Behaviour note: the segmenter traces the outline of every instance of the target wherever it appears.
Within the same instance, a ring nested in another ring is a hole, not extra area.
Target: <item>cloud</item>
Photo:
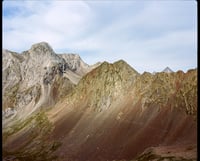
[[[167,66],[170,66],[173,70],[193,68],[197,66],[197,15],[196,2],[186,1],[182,2],[176,1],[159,1],[161,2],[149,1],[140,2],[132,1],[126,1],[122,2],[118,1],[111,2],[111,1],[43,1],[39,3],[35,1],[25,1],[17,3],[14,1],[5,1],[3,4],[3,47],[12,50],[20,52],[29,48],[34,43],[42,41],[47,41],[53,47],[56,52],[74,52],[80,54],[83,59],[89,64],[93,64],[99,61],[108,61],[113,62],[119,59],[123,59],[140,72],[147,71],[160,71]]]
[[[54,46],[59,48],[59,44],[67,39],[68,40],[72,40],[76,38],[83,30],[85,25],[82,24],[86,23],[86,17],[88,18],[89,13],[89,9],[87,5],[80,1],[73,2],[69,1],[66,5],[65,1],[56,1],[49,3],[38,3],[27,3],[20,9],[24,10],[19,12],[22,12],[17,14],[14,13],[12,17],[6,18],[5,16],[3,23],[4,34],[3,38],[5,47],[10,47],[16,49],[24,48],[26,44],[22,42],[25,41],[29,42],[29,44],[34,43],[40,41],[47,41]],[[12,2],[9,7],[12,9],[14,4]],[[15,38],[11,45],[9,40]],[[22,7],[18,4],[15,8]],[[23,16],[27,14],[29,16]],[[33,0],[29,2],[34,2]],[[35,9],[35,12],[32,10]],[[31,10],[28,9],[31,8]]]

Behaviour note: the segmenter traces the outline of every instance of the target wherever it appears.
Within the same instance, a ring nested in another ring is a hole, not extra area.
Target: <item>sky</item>
[[[181,70],[185,72],[189,69],[197,68],[197,2],[194,0],[173,0],[147,1],[126,0],[122,1],[118,0],[112,0],[78,1],[62,0],[25,1],[3,0],[3,48],[20,53],[31,48],[33,44],[41,42],[47,42],[53,49],[57,53],[74,53],[79,54],[86,63],[91,65],[96,63],[106,61],[112,63],[118,60],[123,59],[136,70],[141,73],[145,71],[150,72],[157,72],[161,71],[168,66],[174,71]]]

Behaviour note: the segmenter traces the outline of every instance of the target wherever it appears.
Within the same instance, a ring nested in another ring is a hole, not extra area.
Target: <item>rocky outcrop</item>
[[[141,154],[133,160],[130,161],[134,161],[169,161],[171,160],[176,161],[195,161],[197,157],[196,155],[197,153],[197,149],[196,145],[190,145],[192,144],[187,145],[187,144],[183,146],[166,146],[154,147],[148,148]]]
[[[84,75],[93,69],[99,66],[102,63],[98,63],[90,66],[84,62],[82,60],[79,55],[75,54],[60,54],[58,55],[66,61],[66,63],[63,67],[62,65],[62,69],[64,69],[64,73],[63,71],[64,76],[65,76],[71,80],[74,84],[77,84],[82,77]]]
[[[142,107],[144,108],[148,107],[153,104],[159,105],[159,109],[169,104],[171,108],[178,108],[183,110],[188,114],[195,116],[196,116],[197,112],[197,70],[190,70],[186,73],[179,71],[175,73],[167,73],[163,72],[157,73],[154,75],[151,74],[146,72],[141,75],[137,80],[133,87],[133,91],[131,92],[137,99],[141,98],[142,103]]]
[[[59,56],[63,58],[66,62],[66,68],[71,70],[79,75],[81,75],[81,76],[88,72],[90,70],[89,67],[90,69],[89,65],[83,62],[79,55],[75,54],[59,54]]]

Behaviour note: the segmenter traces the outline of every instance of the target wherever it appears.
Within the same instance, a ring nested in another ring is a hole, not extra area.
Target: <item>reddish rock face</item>
[[[14,124],[11,130],[5,129],[3,135],[3,150],[4,159],[33,160],[82,161],[129,161],[134,159],[139,161],[152,160],[162,160],[171,158],[175,160],[196,160],[197,128],[196,118],[197,104],[197,70],[192,70],[185,73],[181,72],[173,73],[157,73],[153,75],[147,72],[141,75],[123,61],[119,61],[113,64],[103,63],[84,76],[70,94],[64,96],[60,93],[62,81],[57,82],[52,90],[52,95],[55,99],[61,94],[63,98],[56,103],[50,110],[46,111],[40,112],[21,122]]]

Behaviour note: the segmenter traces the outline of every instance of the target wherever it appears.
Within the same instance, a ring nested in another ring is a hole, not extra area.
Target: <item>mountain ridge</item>
[[[120,60],[113,63],[103,62],[91,67],[82,61],[79,55],[58,56],[50,50],[46,51],[46,44],[42,43],[40,47],[45,49],[34,50],[37,45],[31,49],[39,52],[36,57],[30,56],[29,50],[17,55],[8,51],[7,58],[3,55],[3,105],[4,109],[3,128],[3,160],[8,160],[51,161],[55,160],[60,161],[127,161],[144,161],[146,160],[157,161],[170,159],[179,161],[184,160],[197,160],[197,124],[196,120],[197,116],[197,69],[190,70],[185,73],[180,71],[168,73],[162,72],[152,74],[148,72],[139,73],[123,60]],[[41,55],[46,55],[44,61]]]

